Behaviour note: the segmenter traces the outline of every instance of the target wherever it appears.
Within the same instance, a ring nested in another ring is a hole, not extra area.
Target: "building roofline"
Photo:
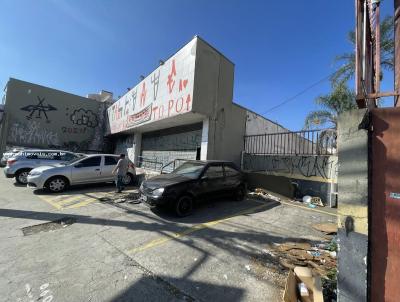
[[[198,35],[194,35],[193,37],[180,47],[173,53],[164,59],[162,59],[164,62],[167,61],[180,51],[187,45],[195,39],[196,39],[200,40],[219,54],[227,60],[234,65],[235,65],[232,60],[231,60],[217,49],[208,42]],[[126,92],[116,99],[117,101],[122,98],[126,95],[135,87],[144,80],[140,80],[131,88]],[[159,65],[144,76],[145,79],[149,76],[161,66]]]
[[[87,100],[96,101],[96,100],[91,99],[84,96],[79,95],[68,92],[58,89],[46,86],[39,84],[34,83],[22,80],[10,77],[8,82],[7,83],[6,85],[7,87],[10,82],[11,81],[15,81],[37,86],[47,89],[53,90],[59,92],[60,92],[73,96],[82,98]]]
[[[282,125],[276,122],[271,120],[272,119],[267,118],[260,114],[252,110],[245,107],[234,102],[233,101],[233,105],[235,105],[247,111],[257,115],[258,116],[259,116],[264,119],[270,121],[270,122],[279,126],[286,130],[289,130],[287,131],[292,132],[292,130],[290,130]]]

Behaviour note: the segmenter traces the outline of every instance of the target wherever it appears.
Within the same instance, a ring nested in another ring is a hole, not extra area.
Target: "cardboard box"
[[[322,291],[321,280],[319,276],[313,275],[311,269],[307,267],[296,267],[290,271],[287,278],[286,283],[283,299],[284,302],[299,302],[297,301],[306,302],[323,302],[323,296]],[[309,297],[301,297],[298,292],[298,283],[300,283],[303,282],[307,287],[310,293]]]

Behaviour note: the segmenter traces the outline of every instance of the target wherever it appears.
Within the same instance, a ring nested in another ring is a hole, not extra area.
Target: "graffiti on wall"
[[[109,121],[111,133],[115,133],[136,127],[145,123],[156,121],[191,111],[192,106],[195,56],[192,53],[193,43],[188,44],[175,55],[160,66],[153,72],[111,106],[108,110]]]
[[[268,172],[276,172],[290,176],[300,175],[304,177],[321,177],[325,179],[337,179],[337,171],[338,167],[337,156],[270,156],[245,154],[243,164],[245,170],[258,170],[256,171],[264,170]]]
[[[30,120],[33,118],[40,119],[44,116],[46,120],[46,122],[50,122],[49,118],[48,117],[47,112],[51,111],[55,111],[58,109],[56,108],[50,104],[45,105],[44,103],[45,99],[44,97],[40,98],[42,97],[37,96],[38,102],[37,104],[31,104],[20,108],[20,110],[29,112],[29,113],[26,117],[26,119]]]
[[[99,125],[97,113],[96,115],[92,110],[88,110],[81,108],[77,109],[76,109],[71,113],[69,114],[68,112],[66,113],[67,117],[69,115],[69,118],[72,123],[76,125],[82,126],[86,126],[92,128],[94,128]],[[67,111],[69,111],[69,108],[66,108],[66,112]]]
[[[97,115],[97,119],[98,125],[99,126],[95,127],[94,134],[93,138],[89,146],[89,150],[102,150],[103,148],[104,136],[105,130],[106,132],[105,125],[106,114],[107,104],[103,103],[99,105]]]
[[[42,127],[38,121],[33,121],[28,124],[23,124],[16,122],[12,124],[9,130],[9,140],[17,145],[19,144],[24,145],[31,145],[35,146],[40,145],[60,145],[60,140],[57,133]]]

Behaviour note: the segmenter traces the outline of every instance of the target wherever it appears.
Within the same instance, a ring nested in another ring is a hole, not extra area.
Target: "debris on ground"
[[[261,198],[267,200],[271,200],[279,202],[281,199],[278,197],[271,194],[267,191],[265,189],[259,188],[257,188],[253,191],[255,192],[251,192],[247,195],[253,196],[251,197],[256,197]]]
[[[336,301],[336,286],[337,282],[336,278],[337,268],[337,242],[335,233],[337,230],[330,224],[317,224],[315,228],[327,234],[332,234],[332,239],[328,242],[322,242],[318,243],[312,242],[296,242],[274,243],[272,247],[268,249],[265,249],[265,253],[276,259],[282,268],[287,269],[293,274],[293,270],[297,267],[301,267],[309,269],[312,273],[312,275],[320,277],[322,281],[323,294],[325,298],[325,301]]]
[[[314,208],[318,206],[320,207],[324,207],[324,205],[320,197],[312,197],[308,195],[304,195],[306,196],[303,196],[302,200],[304,204],[311,208]]]
[[[337,233],[338,228],[337,224],[331,223],[322,223],[320,224],[316,224],[312,225],[313,228],[326,234],[329,235]]]

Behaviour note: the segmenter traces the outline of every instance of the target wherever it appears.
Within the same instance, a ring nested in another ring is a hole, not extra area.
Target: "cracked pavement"
[[[332,216],[283,205],[275,202],[267,203],[251,200],[242,202],[222,201],[213,201],[200,206],[192,216],[180,219],[165,211],[152,211],[142,204],[99,202],[75,209],[59,210],[39,198],[28,188],[15,186],[12,180],[0,176],[0,289],[3,301],[230,301],[280,301],[286,273],[272,263],[264,252],[272,244],[302,239],[317,241],[322,240],[322,234],[312,229],[311,224],[336,220]],[[76,219],[75,223],[55,230],[24,236],[21,229],[59,219],[67,216]]]

